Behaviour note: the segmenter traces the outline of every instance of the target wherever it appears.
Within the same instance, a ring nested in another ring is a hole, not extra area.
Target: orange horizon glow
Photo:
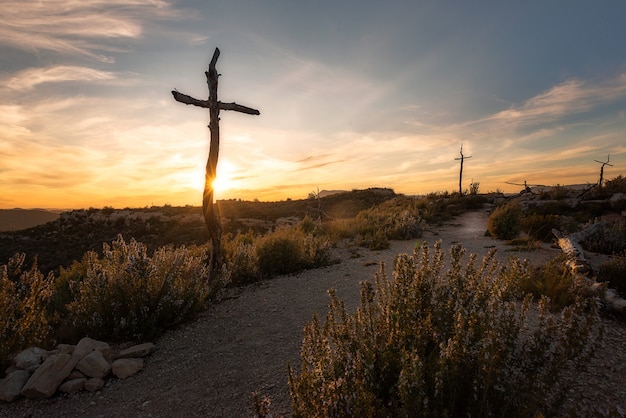
[[[172,89],[201,99],[208,95],[205,73],[214,50],[220,47],[218,100],[259,109],[259,117],[225,110],[220,113],[220,145],[214,198],[268,201],[304,199],[317,190],[349,190],[382,187],[407,196],[458,190],[460,144],[464,152],[463,189],[477,181],[481,192],[517,193],[523,184],[595,184],[599,176],[599,162],[611,157],[604,176],[607,180],[626,172],[626,62],[622,52],[626,29],[622,21],[626,5],[616,1],[599,9],[573,4],[566,7],[520,2],[504,6],[487,2],[451,8],[437,2],[373,2],[366,7],[350,0],[335,8],[249,3],[250,13],[241,13],[234,3],[117,0],[113,2],[33,1],[5,0],[0,18],[0,54],[4,59],[0,73],[0,208],[79,209],[93,207],[200,206],[210,139],[208,110],[174,101]]]

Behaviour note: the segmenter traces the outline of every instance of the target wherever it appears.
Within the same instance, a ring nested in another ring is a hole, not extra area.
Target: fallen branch
[[[567,236],[562,236],[558,230],[555,229],[551,230],[557,239],[557,243],[565,255],[567,259],[565,263],[569,270],[574,274],[580,274],[590,279],[592,268],[585,259],[583,249],[579,242],[594,234],[599,229],[607,223],[602,221],[592,225],[581,231]],[[614,311],[621,312],[626,311],[626,300],[618,296],[613,288],[604,290],[604,302],[609,309]],[[595,288],[606,285],[602,283],[594,283],[591,288]]]

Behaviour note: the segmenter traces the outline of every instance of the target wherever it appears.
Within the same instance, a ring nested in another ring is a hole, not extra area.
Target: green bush
[[[310,268],[331,264],[331,244],[329,240],[323,237],[318,237],[297,228],[280,228],[256,240],[256,252],[258,259],[258,268],[263,277],[293,273]]]
[[[522,277],[520,281],[520,286],[523,292],[531,294],[538,300],[542,297],[548,297],[551,302],[551,306],[552,310],[556,311],[572,304],[576,301],[577,294],[576,279],[565,263],[568,258],[564,255],[559,255],[541,267],[533,271],[532,274]]]
[[[87,252],[83,260],[86,275],[70,282],[73,301],[67,306],[69,321],[83,335],[109,340],[137,340],[155,337],[168,328],[183,321],[202,309],[219,284],[210,282],[205,252],[196,254],[190,249],[183,247],[176,249],[161,247],[150,258],[144,245],[132,240],[127,244],[121,236],[110,245],[104,244],[103,257],[94,252]]]
[[[522,212],[518,201],[514,201],[498,207],[490,214],[487,223],[487,228],[492,237],[503,240],[509,240],[518,236],[521,230],[521,222]]]
[[[234,237],[229,234],[223,237],[222,244],[224,248],[223,252],[230,283],[237,286],[252,283],[261,279],[261,274],[259,266],[259,258],[257,254],[255,243],[255,235],[251,232],[244,234],[239,233]]]
[[[593,234],[585,238],[581,243],[584,248],[589,251],[608,255],[612,254],[623,253],[626,249],[626,220],[617,218],[611,221],[608,221],[603,225]]]
[[[0,266],[0,366],[4,365],[4,361],[12,354],[29,346],[47,344],[51,331],[51,327],[49,323],[48,307],[54,292],[54,278],[51,273],[46,277],[39,271],[35,262],[30,270],[24,270],[23,266],[26,255],[22,254],[16,254],[10,258],[7,264]]]
[[[553,215],[530,213],[532,214],[523,215],[520,221],[522,230],[527,233],[529,237],[545,242],[551,242],[554,238],[552,231],[554,229],[560,229],[559,215]]]
[[[424,223],[419,213],[419,209],[418,200],[405,197],[398,197],[385,202],[375,207],[359,212],[354,221],[354,225],[355,239],[357,244],[368,248],[374,250],[384,249],[389,247],[388,240],[405,240],[422,237],[424,229]]]
[[[615,255],[601,266],[598,273],[598,281],[607,281],[609,288],[615,289],[622,297],[626,297],[626,252],[624,252],[620,255]]]
[[[521,304],[516,299],[519,295],[519,277],[531,275],[528,265],[512,259],[503,269],[496,263],[491,252],[478,266],[473,255],[465,267],[461,265],[463,251],[459,245],[451,248],[450,268],[444,273],[443,253],[437,243],[432,258],[426,245],[411,256],[403,254],[396,258],[393,279],[388,278],[383,269],[376,279],[376,287],[366,282],[362,283],[360,306],[350,315],[334,291],[330,291],[331,301],[325,321],[321,324],[316,316],[307,324],[301,350],[301,369],[299,374],[289,369],[289,383],[294,417],[388,417],[514,416],[524,417],[555,413],[576,373],[589,357],[599,332],[599,323],[595,300],[580,298],[558,316],[550,315],[546,297],[535,306],[527,296]]]

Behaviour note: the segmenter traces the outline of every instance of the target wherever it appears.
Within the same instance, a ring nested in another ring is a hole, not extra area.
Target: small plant
[[[608,282],[608,287],[616,290],[622,297],[626,297],[626,252],[624,252],[620,255],[615,255],[601,266],[598,275],[598,280]]]
[[[583,247],[589,251],[608,255],[620,253],[626,251],[626,220],[618,218],[603,225],[592,235],[585,238],[582,242]]]
[[[230,283],[237,286],[252,283],[261,279],[261,273],[259,267],[259,257],[256,250],[255,241],[256,240],[252,232],[244,234],[239,233],[235,236],[230,235],[226,235],[222,241],[224,258],[226,263],[226,268],[230,277]]]
[[[417,201],[414,199],[403,197],[399,197],[385,202],[375,207],[359,212],[354,222],[355,226],[356,238],[355,240],[357,244],[375,250],[389,248],[388,240],[404,240],[422,237],[424,229],[424,223],[419,213]]]
[[[12,354],[31,345],[39,345],[47,343],[51,332],[51,328],[47,309],[54,293],[54,277],[50,273],[46,278],[38,269],[35,262],[29,271],[24,269],[25,253],[12,256],[6,265],[0,266],[0,365],[4,365],[4,361]]]
[[[502,416],[523,417],[555,414],[576,372],[590,356],[600,331],[595,300],[581,297],[558,316],[549,314],[547,298],[542,297],[536,306],[529,297],[518,303],[520,278],[530,274],[528,265],[512,259],[504,268],[499,266],[491,253],[478,265],[473,255],[464,267],[461,262],[464,252],[460,246],[452,247],[449,271],[445,271],[440,244],[436,244],[433,256],[425,244],[411,256],[402,253],[396,258],[392,281],[382,268],[374,286],[366,281],[362,283],[360,304],[353,314],[348,313],[342,300],[331,289],[329,310],[323,323],[315,316],[306,326],[301,352],[301,369],[299,375],[289,368],[289,383],[294,417],[400,416],[454,417],[459,416]]]
[[[518,236],[521,230],[521,222],[522,212],[518,201],[514,201],[498,207],[490,214],[487,223],[487,228],[492,237],[503,240],[510,240]]]
[[[551,302],[551,310],[558,311],[574,303],[577,297],[575,283],[575,277],[565,263],[566,259],[566,255],[559,255],[541,267],[535,270],[530,274],[522,277],[520,281],[520,286],[523,292],[530,294],[538,301],[541,297],[548,297]]]
[[[560,221],[558,215],[545,214],[529,213],[521,217],[521,229],[529,235],[529,237],[545,242],[551,242],[554,238],[552,231],[554,229],[560,229]]]
[[[304,269],[328,265],[331,261],[331,244],[328,239],[308,234],[297,228],[281,228],[260,238],[256,242],[256,251],[260,273],[267,277],[298,272]]]
[[[478,182],[473,182],[470,184],[469,193],[471,195],[478,195],[479,191],[480,183]]]

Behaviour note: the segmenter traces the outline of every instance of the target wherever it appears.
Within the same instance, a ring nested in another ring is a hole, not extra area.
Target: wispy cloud
[[[56,67],[38,68],[30,68],[21,71],[7,81],[6,86],[11,89],[16,90],[30,90],[39,84],[72,81],[107,81],[116,79],[116,75],[112,72],[95,70],[91,68],[75,66],[54,66]]]
[[[613,78],[599,82],[577,80],[573,79],[566,81],[529,99],[522,105],[504,110],[472,123],[505,123],[515,127],[534,125],[558,120],[564,117],[586,112],[598,106],[626,98],[626,73]]]
[[[175,12],[166,1],[113,0],[109,1],[98,0],[92,1],[64,0],[47,1],[17,0],[4,0],[0,6],[0,42],[15,48],[36,52],[46,50],[67,54],[86,56],[99,61],[108,62],[113,61],[113,56],[103,54],[120,50],[120,45],[114,46],[105,41],[118,38],[138,38],[142,36],[145,23],[150,19],[157,19],[176,16]]]

